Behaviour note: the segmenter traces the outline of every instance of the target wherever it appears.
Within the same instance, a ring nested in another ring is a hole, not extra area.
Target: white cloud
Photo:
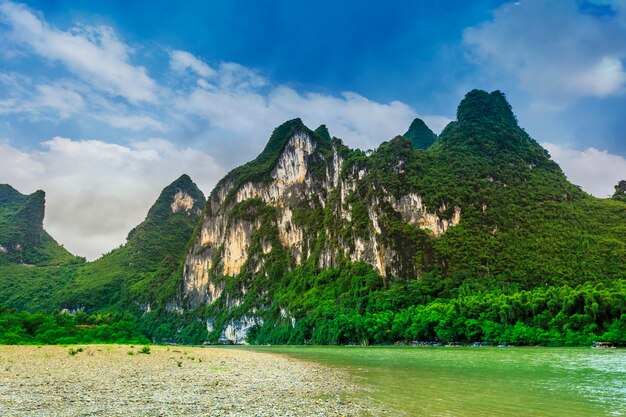
[[[263,87],[267,85],[268,81],[263,77],[258,74],[258,72],[252,69],[234,62],[223,62],[219,64],[218,73],[218,79],[219,85],[222,89],[239,90],[245,90]]]
[[[0,141],[0,160],[3,162],[0,165],[0,183],[7,183],[13,185],[10,180],[14,181],[15,186],[28,184],[29,189],[32,185],[27,183],[33,177],[42,175],[46,170],[42,163],[32,158],[30,154],[12,147],[6,142]]]
[[[215,75],[215,71],[205,63],[187,51],[178,50],[170,51],[170,68],[176,72],[183,72],[189,69],[194,72],[203,77],[211,77]]]
[[[342,138],[348,145],[365,149],[376,147],[383,141],[405,132],[416,115],[415,111],[405,104],[398,101],[387,103],[378,103],[355,93],[347,92],[338,97],[313,93],[300,93],[290,88],[283,86],[274,87],[266,92],[253,87],[246,81],[246,86],[228,84],[228,88],[222,87],[208,90],[203,88],[192,88],[187,95],[180,95],[175,104],[177,109],[186,114],[195,114],[205,119],[211,127],[229,132],[234,138],[243,142],[253,140],[259,142],[267,139],[273,128],[287,120],[299,117],[310,127],[314,129],[321,124],[326,124],[332,135]],[[450,120],[440,116],[424,117],[439,130]]]
[[[343,139],[349,146],[367,149],[406,131],[416,114],[408,105],[398,101],[380,103],[353,92],[332,95],[298,91],[283,85],[274,85],[256,70],[233,62],[208,64],[186,51],[167,52],[164,70],[153,80],[143,66],[131,63],[132,49],[109,27],[78,26],[66,32],[47,24],[42,15],[21,5],[0,0],[0,38],[7,41],[4,58],[20,60],[26,52],[35,63],[61,63],[70,72],[56,70],[0,74],[0,120],[7,125],[18,115],[22,122],[52,122],[39,124],[33,130],[55,138],[44,142],[38,150],[25,150],[10,142],[0,143],[0,182],[11,184],[25,194],[43,188],[47,194],[46,229],[72,252],[92,259],[122,243],[130,229],[141,222],[162,188],[183,173],[188,173],[205,192],[229,169],[256,156],[263,147],[275,126],[299,116],[311,129],[326,123],[332,134]],[[119,137],[123,144],[114,144],[99,140],[75,140],[58,137],[66,125],[88,137]],[[450,120],[442,116],[427,116],[423,119],[438,133]],[[155,131],[167,138],[132,142],[133,138],[151,136]],[[195,139],[202,151],[174,144]],[[114,129],[103,128],[101,121]]]
[[[167,126],[163,123],[149,116],[135,115],[105,114],[97,115],[95,117],[100,120],[104,121],[113,127],[128,130],[133,132],[146,131],[156,131],[163,132],[168,130]]]
[[[203,79],[198,79],[196,83],[198,86],[204,89],[212,89],[213,87],[213,86]]]
[[[123,243],[128,232],[142,221],[163,188],[184,173],[188,173],[206,194],[225,172],[208,154],[193,149],[179,148],[166,140],[153,140],[134,143],[131,147],[94,140],[79,141],[58,137],[45,142],[41,150],[27,152],[19,150],[6,143],[0,143],[0,183],[9,183],[23,193],[30,193],[38,189],[45,189],[47,202],[45,222],[46,229],[72,252],[93,259]]]
[[[579,98],[588,97],[604,97],[626,93],[626,71],[621,63],[626,57],[626,28],[620,24],[626,10],[617,8],[615,16],[597,17],[580,12],[575,1],[526,0],[507,4],[494,11],[493,19],[464,31],[463,40],[469,51],[469,55],[486,73],[500,77],[512,85],[533,94],[534,99],[549,108],[557,109]]]
[[[597,197],[604,198],[611,196],[614,191],[614,186],[617,182],[626,178],[626,159],[619,155],[611,154],[605,150],[601,150],[591,147],[584,150],[577,150],[551,143],[543,143],[542,145],[548,150],[551,155],[553,160],[559,164],[570,181],[575,184],[579,185],[587,192]]]
[[[0,113],[22,113],[30,120],[45,120],[55,123],[60,119],[72,117],[86,125],[90,120],[103,122],[116,129],[127,130],[131,135],[169,132],[173,135],[185,134],[190,130],[205,140],[206,148],[216,148],[226,141],[232,144],[238,141],[251,153],[245,157],[253,158],[257,149],[265,142],[275,127],[289,119],[300,117],[313,129],[320,124],[327,124],[332,134],[343,139],[352,147],[375,148],[379,143],[405,131],[416,114],[409,106],[398,101],[380,103],[353,92],[345,92],[338,96],[298,91],[283,85],[273,85],[256,70],[234,62],[220,62],[212,66],[185,50],[170,50],[166,52],[168,67],[177,77],[170,81],[166,72],[158,74],[169,81],[162,86],[148,76],[144,67],[130,63],[131,48],[120,40],[111,27],[81,25],[65,32],[48,24],[42,15],[24,6],[10,2],[0,2],[0,19],[10,30],[5,34],[14,46],[21,46],[42,58],[63,63],[78,79],[61,81],[54,75],[20,75],[23,80],[3,83],[0,73],[0,92],[7,93],[0,101]],[[424,118],[437,132],[450,120],[442,116],[429,116]],[[127,97],[128,103],[113,99],[107,93]],[[242,155],[238,155],[233,161],[241,162]]]
[[[33,104],[38,107],[48,108],[56,110],[61,118],[68,118],[71,114],[81,110],[84,108],[85,104],[82,96],[76,92],[57,85],[38,85],[36,88],[39,93]]]
[[[3,86],[8,98],[0,99],[0,114],[22,114],[27,119],[33,121],[46,120],[54,122],[74,117],[84,121],[91,119],[103,122],[112,127],[133,132],[166,132],[169,128],[166,123],[155,118],[139,106],[131,106],[104,97],[85,83],[69,80],[58,80],[51,84],[37,84],[28,76],[9,73],[0,73],[0,92]]]
[[[604,56],[598,62],[586,69],[573,74],[566,78],[565,88],[569,91],[575,91],[578,89],[583,92],[590,92],[590,95],[603,96],[607,96],[617,92],[622,92],[622,88],[626,80],[626,73],[619,58],[611,56]]]
[[[104,26],[77,26],[66,32],[50,26],[42,17],[36,15],[24,5],[4,1],[0,6],[0,20],[10,27],[9,39],[18,44],[28,45],[36,54],[51,61],[60,62],[70,71],[85,81],[110,94],[124,97],[132,102],[155,102],[157,85],[143,66],[135,66],[130,63],[129,56],[132,51],[130,47],[119,41],[112,28]]]
[[[39,119],[49,117],[52,113],[55,118],[66,119],[75,113],[82,110],[85,106],[85,102],[82,95],[60,84],[48,85],[44,84],[32,85],[28,79],[28,88],[23,86],[12,91],[12,97],[0,100],[0,113],[12,114],[21,113],[27,113],[31,119]],[[1,85],[4,80],[0,80]]]
[[[54,114],[54,118],[66,119],[75,113],[82,110],[85,106],[85,101],[81,93],[74,90],[68,83],[59,81],[49,84],[38,84],[26,76],[13,73],[0,73],[0,88],[4,87],[5,94],[7,98],[0,100],[0,113],[12,114],[25,113],[32,119],[44,118]]]

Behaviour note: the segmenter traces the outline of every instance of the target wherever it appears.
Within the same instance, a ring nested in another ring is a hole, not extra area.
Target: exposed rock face
[[[171,205],[172,212],[175,213],[182,211],[188,214],[190,214],[196,202],[196,200],[187,193],[183,191],[176,191],[178,192],[174,195],[174,199]]]
[[[230,320],[224,328],[219,339],[220,343],[247,344],[246,339],[248,331],[254,326],[263,324],[263,320],[257,317],[250,317],[244,316],[237,320]]]
[[[357,191],[369,175],[368,168],[351,165],[342,156],[346,148],[337,140],[331,141],[297,124],[288,136],[267,177],[240,182],[235,175],[227,177],[218,185],[209,198],[200,229],[185,263],[183,290],[190,307],[214,303],[225,296],[229,298],[224,308],[231,309],[238,306],[246,292],[246,283],[267,274],[265,267],[280,254],[286,253],[292,268],[310,260],[320,268],[336,267],[346,260],[371,264],[377,272],[384,276],[419,277],[420,271],[412,262],[415,252],[407,255],[393,239],[388,229],[389,217],[396,216],[436,238],[461,221],[461,208],[455,207],[451,218],[443,217],[444,207],[439,212],[426,206],[416,191],[397,197],[381,188],[372,196],[363,196]],[[221,336],[221,340],[241,344],[249,327],[260,324],[259,318],[250,312],[225,324]],[[225,290],[225,278],[239,276],[240,287],[234,292]],[[262,294],[258,294],[258,307],[263,308]]]
[[[440,236],[451,226],[457,225],[460,221],[461,212],[459,207],[454,207],[454,216],[450,219],[442,219],[435,213],[428,212],[427,207],[422,203],[422,199],[420,195],[414,193],[410,193],[397,199],[390,195],[388,201],[396,211],[400,213],[404,221],[410,224],[417,225],[421,228],[428,229],[436,236]],[[445,207],[442,208],[445,212]]]

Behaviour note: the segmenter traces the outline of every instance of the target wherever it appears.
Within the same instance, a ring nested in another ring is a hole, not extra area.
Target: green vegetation
[[[94,262],[82,265],[78,264],[62,268],[26,267],[14,264],[0,265],[0,294],[5,306],[32,311],[54,311],[64,307],[83,308],[92,311],[130,311],[137,314],[143,305],[163,305],[172,300],[178,289],[187,242],[192,234],[205,201],[203,194],[187,175],[183,175],[163,190],[144,221],[129,233],[126,244],[110,252]],[[189,211],[183,210],[174,213],[171,206],[177,192],[183,192],[196,201]]]
[[[49,265],[57,266],[84,262],[84,259],[74,257],[54,240],[43,228],[45,193],[39,190],[30,195],[23,195],[9,185],[0,183],[0,265],[15,263],[44,266]]]
[[[225,293],[242,302],[236,307],[229,306],[225,296],[198,313],[198,317],[214,317],[214,329],[208,339],[216,342],[224,325],[254,310],[262,312],[263,324],[252,329],[247,340],[254,343],[384,344],[412,340],[512,342],[518,344],[585,345],[598,338],[626,344],[623,325],[626,252],[626,205],[620,202],[593,198],[569,182],[544,149],[517,126],[517,122],[503,94],[473,91],[460,103],[457,122],[452,122],[428,150],[416,149],[405,136],[384,143],[369,156],[359,151],[347,152],[342,176],[364,169],[366,173],[349,196],[350,222],[337,217],[339,199],[332,194],[323,208],[312,195],[294,209],[293,221],[309,236],[317,237],[301,267],[293,269],[289,253],[283,253],[257,270],[257,262],[244,267],[239,276],[216,278],[227,283]],[[382,278],[365,265],[351,265],[347,257],[335,259],[338,269],[319,270],[319,255],[327,243],[350,246],[374,233],[400,257],[396,271]],[[461,208],[461,223],[439,237],[403,221],[391,207],[384,205],[377,221],[381,231],[375,232],[368,210],[372,200],[384,201],[389,194],[397,198],[411,193],[419,194],[428,210],[447,220],[452,217],[455,205]],[[277,220],[269,214],[263,222],[274,226]],[[250,260],[259,254],[253,243],[249,252]],[[267,240],[276,226],[263,228]],[[507,310],[518,302],[517,297],[523,297],[523,306]],[[256,214],[249,212],[251,222]]]
[[[367,175],[359,182],[351,200],[361,202],[353,205],[353,221],[347,228],[361,234],[374,233],[368,214],[358,206],[367,205],[373,198],[383,202],[387,192],[397,198],[410,193],[419,194],[428,211],[450,220],[456,206],[461,210],[461,223],[437,238],[399,220],[393,210],[387,207],[378,221],[383,239],[398,250],[405,248],[402,265],[417,266],[417,274],[410,268],[405,268],[397,274],[400,279],[430,274],[441,278],[447,291],[465,284],[482,288],[507,288],[531,289],[538,286],[567,284],[576,285],[589,281],[593,282],[626,278],[626,205],[620,202],[593,198],[568,182],[557,164],[550,160],[547,152],[516,125],[515,118],[501,92],[488,93],[475,91],[468,94],[459,107],[458,121],[451,123],[428,150],[414,150],[407,139],[399,137],[383,144],[369,157],[357,154],[347,160],[344,171],[350,171],[351,165],[367,168]]]
[[[24,311],[43,312],[52,313],[65,307],[62,301],[64,291],[73,280],[76,274],[76,266],[57,267],[29,266],[18,264],[0,264],[0,301],[3,306]]]
[[[276,165],[281,155],[292,136],[299,132],[305,132],[317,140],[318,147],[318,151],[330,155],[332,151],[330,136],[327,129],[324,125],[320,126],[315,132],[307,128],[299,118],[286,122],[275,129],[272,134],[265,148],[254,160],[232,170],[223,178],[219,181],[214,190],[218,190],[227,183],[232,182],[232,186],[229,193],[226,197],[226,202],[230,202],[234,195],[239,188],[246,183],[251,181],[258,182],[267,182],[271,180],[270,174],[272,170]],[[311,161],[311,165],[315,165],[315,161]],[[213,193],[210,198],[213,198]]]
[[[126,244],[90,264],[67,255],[42,229],[43,192],[24,197],[8,186],[0,187],[0,243],[31,242],[33,266],[8,255],[0,255],[0,303],[7,308],[45,313],[42,317],[55,323],[72,316],[55,313],[66,307],[114,317],[106,326],[126,326],[126,333],[104,335],[102,341],[147,337],[153,341],[194,344],[219,342],[224,328],[255,316],[258,320],[247,336],[250,343],[385,344],[418,340],[556,345],[586,345],[599,339],[626,345],[626,182],[621,180],[612,199],[596,199],[568,181],[557,164],[552,161],[547,152],[520,127],[503,93],[471,91],[458,107],[457,118],[437,137],[417,118],[407,132],[367,152],[347,149],[322,126],[311,132],[298,118],[276,128],[263,152],[253,161],[230,172],[215,188],[228,184],[226,197],[214,191],[210,200],[226,211],[226,230],[237,221],[252,230],[245,264],[235,276],[220,276],[223,248],[193,247],[203,217],[216,214],[189,177],[183,176],[164,189],[144,221],[129,233]],[[283,203],[293,211],[292,222],[302,233],[304,241],[298,266],[290,249],[284,246],[278,228],[280,209],[260,198],[232,201],[239,187],[248,182],[261,183],[271,182],[271,173],[293,134],[305,132],[318,144],[308,163],[314,183],[309,190],[299,190]],[[212,258],[211,282],[224,293],[207,306],[185,298],[182,288],[183,262],[190,249]],[[425,212],[447,222],[460,212],[460,223],[440,234],[406,221],[391,203],[409,195],[419,198]],[[11,325],[0,330],[7,343],[43,343],[43,332],[28,330],[29,314],[3,310]],[[375,238],[386,257],[382,277],[366,264],[351,262],[358,246]],[[51,343],[69,337],[78,342],[97,339],[98,331],[80,327],[85,319],[77,314],[56,338]],[[343,189],[328,187],[326,173],[334,172],[333,145],[344,160],[338,178],[355,186]],[[171,205],[179,191],[196,200],[190,210],[173,212]]]
[[[68,354],[71,356],[77,355],[76,354],[84,351],[85,350],[81,347],[76,349],[72,348],[69,348],[68,350]]]
[[[621,180],[615,187],[615,192],[612,197],[613,199],[626,202],[626,180]]]
[[[3,315],[12,326],[2,326],[0,330],[0,343],[74,343],[109,342],[126,343],[134,341],[140,343],[148,341],[142,329],[146,325],[138,320],[146,304],[158,308],[171,301],[178,292],[183,262],[187,243],[195,227],[205,200],[201,192],[188,176],[184,175],[165,188],[147,215],[146,220],[130,232],[126,244],[116,249],[94,262],[86,263],[82,260],[67,262],[60,267],[53,265],[24,265],[10,262],[0,263],[0,302],[4,308]],[[28,323],[29,313],[17,313],[5,308],[23,311],[37,312],[38,320],[58,322],[62,329],[56,329],[56,336],[44,336],[32,331],[21,332],[21,322]],[[95,317],[110,317],[103,323],[92,323],[77,313],[76,317],[66,314],[59,316],[57,312],[67,307],[88,311]],[[177,192],[183,192],[195,200],[190,210],[172,211],[171,205]]]
[[[418,149],[426,149],[430,147],[435,141],[437,139],[437,135],[420,119],[416,118],[411,124],[407,132],[403,136],[410,140],[413,148]]]
[[[626,280],[605,283],[540,287],[530,290],[517,291],[513,288],[476,290],[466,285],[456,289],[447,297],[442,297],[442,282],[431,276],[418,280],[392,283],[388,288],[384,288],[383,280],[369,266],[357,264],[346,270],[325,270],[315,275],[297,269],[285,279],[286,286],[275,290],[275,297],[291,316],[286,318],[276,312],[267,314],[263,325],[251,330],[249,342],[263,344],[390,344],[400,341],[478,342],[484,341],[496,344],[506,342],[518,345],[576,346],[589,345],[595,340],[604,340],[616,343],[626,343]]]
[[[60,344],[113,343],[147,343],[151,342],[138,329],[135,316],[122,313],[106,314],[98,313],[89,315],[83,312],[78,312],[73,315],[65,313],[57,313],[51,314],[19,312],[0,307],[0,344]],[[76,350],[71,349],[69,354],[73,355],[83,350],[80,348]]]

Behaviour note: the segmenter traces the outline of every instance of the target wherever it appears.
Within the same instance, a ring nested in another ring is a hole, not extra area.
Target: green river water
[[[288,355],[295,358],[314,361],[333,367],[344,369],[356,377],[356,381],[368,390],[364,395],[367,400],[387,410],[383,415],[418,416],[626,416],[626,349],[556,348],[513,347],[509,348],[431,347],[298,347],[278,346],[252,348],[257,350]]]

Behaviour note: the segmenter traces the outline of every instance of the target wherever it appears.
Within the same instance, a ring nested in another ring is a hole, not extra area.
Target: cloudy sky
[[[25,194],[43,188],[47,194],[46,229],[72,252],[93,259],[122,243],[128,231],[141,221],[163,187],[187,172],[207,195],[222,175],[259,154],[274,126],[297,116],[312,128],[324,123],[350,146],[368,149],[406,130],[413,118],[420,115],[437,133],[455,116],[456,106],[466,92],[474,88],[505,91],[523,127],[546,147],[571,180],[599,198],[609,196],[618,180],[626,177],[626,0],[424,1],[335,1],[297,2],[284,0],[250,1],[138,1],[42,0],[23,3],[0,1],[0,183],[9,183]]]

